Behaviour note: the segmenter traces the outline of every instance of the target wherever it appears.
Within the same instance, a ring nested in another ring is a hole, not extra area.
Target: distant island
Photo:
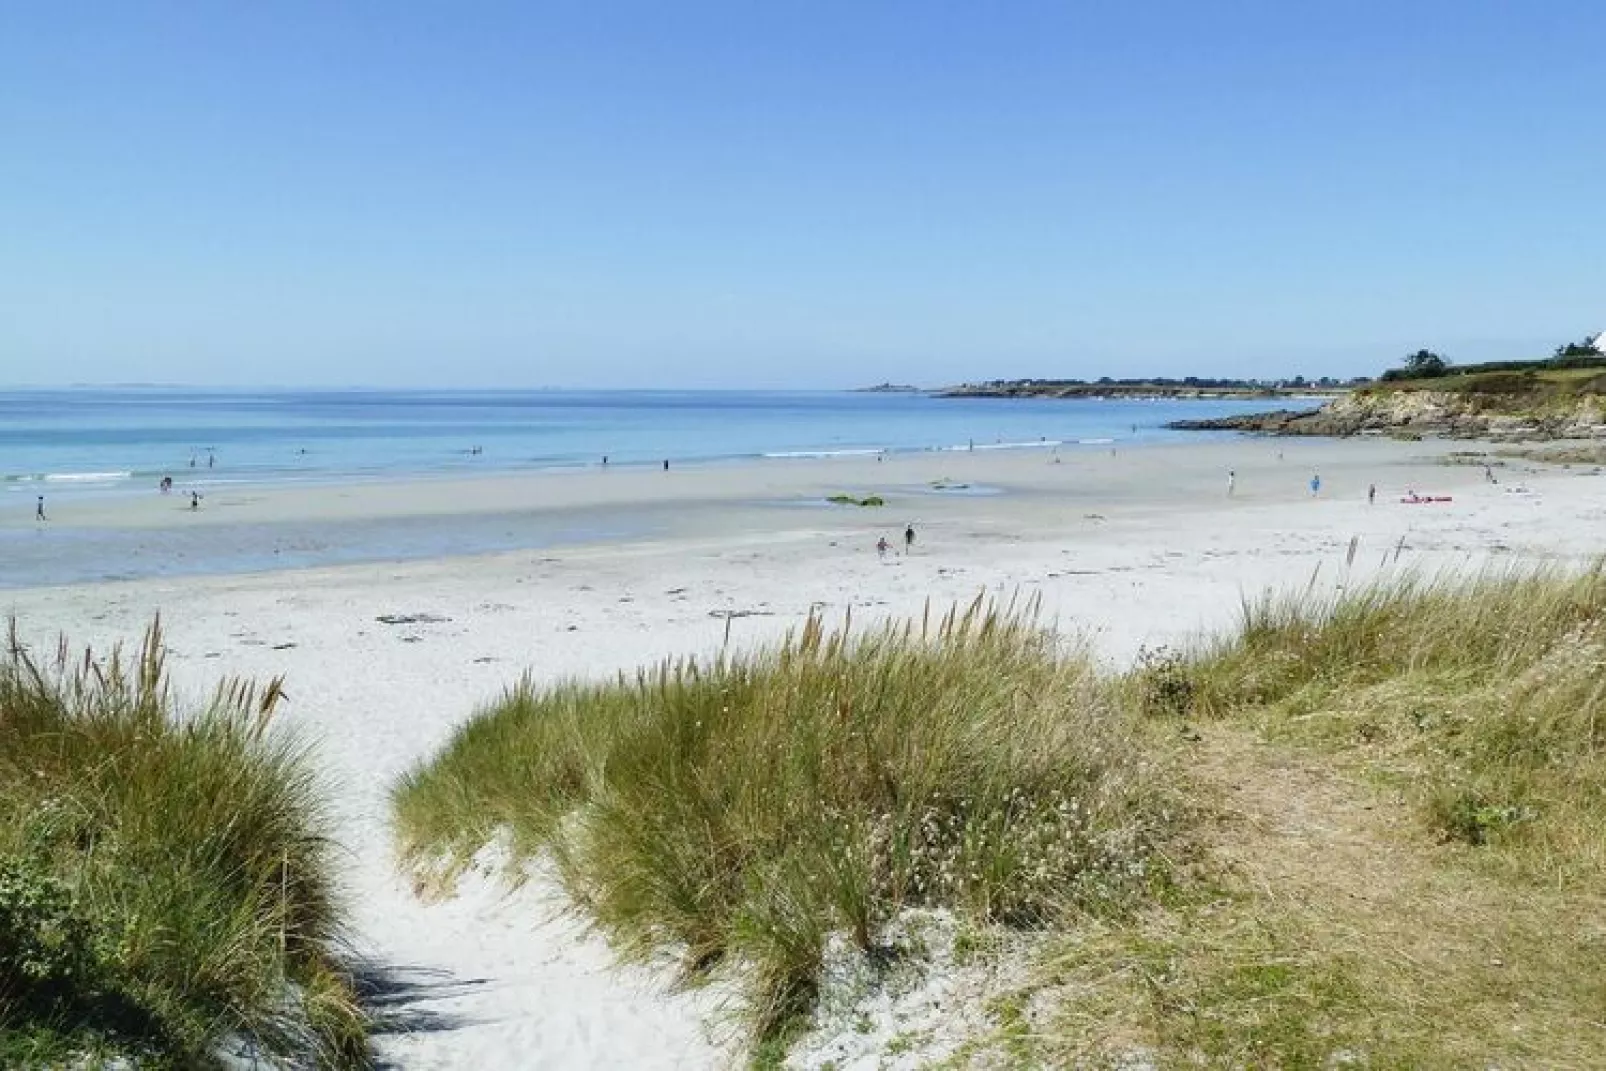
[[[886,382],[876,385],[856,388],[856,392],[873,393],[923,393],[922,388],[911,385],[902,385]]]
[[[1079,379],[1032,379],[998,380],[947,387],[931,392],[938,397],[1020,398],[1025,397],[1066,398],[1157,398],[1266,398],[1330,394],[1370,383],[1366,376],[1343,382],[1326,376],[1313,381],[1297,376],[1287,380],[1269,380],[1190,377],[1180,378],[1101,378],[1095,381]]]

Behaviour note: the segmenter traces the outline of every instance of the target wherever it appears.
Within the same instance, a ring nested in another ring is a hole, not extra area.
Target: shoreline
[[[599,467],[513,475],[453,476],[286,487],[238,487],[212,493],[192,512],[183,496],[99,497],[48,503],[50,520],[41,524],[19,509],[0,521],[0,548],[10,565],[0,576],[0,590],[116,579],[238,574],[352,564],[412,561],[638,542],[717,532],[774,534],[797,528],[850,530],[948,522],[974,512],[1035,515],[1056,509],[1170,511],[1220,497],[1228,470],[1239,472],[1235,501],[1301,501],[1311,470],[1321,469],[1332,494],[1360,494],[1369,483],[1394,479],[1420,488],[1458,481],[1429,460],[1446,452],[1430,444],[1305,441],[1296,446],[1239,437],[1209,442],[965,450],[888,455],[772,459],[656,469]],[[835,506],[826,500],[837,494],[882,497],[882,507]]]

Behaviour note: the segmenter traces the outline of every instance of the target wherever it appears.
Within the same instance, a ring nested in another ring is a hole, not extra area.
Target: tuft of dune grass
[[[177,711],[170,699],[159,630],[153,626],[136,656],[72,657],[64,641],[51,659],[35,659],[20,643],[13,623],[0,664],[0,1064],[29,1066],[118,1054],[161,1065],[211,1066],[224,1046],[245,1046],[277,1059],[341,1068],[366,1064],[365,1021],[342,963],[341,910],[332,885],[333,859],[320,797],[305,751],[285,734],[267,730],[282,687],[227,680],[201,710]]]
[[[992,608],[978,602],[934,621],[892,624],[857,635],[812,619],[778,645],[753,653],[673,661],[601,684],[567,683],[542,690],[527,679],[463,727],[440,754],[403,776],[392,795],[404,855],[426,884],[448,878],[500,831],[509,831],[517,860],[548,857],[575,903],[629,956],[678,955],[689,977],[729,963],[745,987],[747,1017],[756,1040],[774,1039],[811,1010],[827,935],[845,932],[869,957],[886,956],[881,927],[904,906],[944,906],[979,921],[1034,928],[1129,904],[1168,878],[1163,847],[1178,824],[1162,757],[1145,751],[1087,660],[1035,625],[1032,609]]]

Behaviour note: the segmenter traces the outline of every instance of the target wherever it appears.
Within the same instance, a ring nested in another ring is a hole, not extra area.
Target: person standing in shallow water
[[[904,539],[906,554],[911,553],[915,540],[915,531],[911,525],[907,526],[904,535]]]
[[[44,498],[42,495],[37,497],[36,514],[37,521],[46,521],[46,516],[44,506]]]
[[[1312,497],[1317,497],[1320,491],[1321,481],[1319,474],[1313,474],[1309,484]]]
[[[1369,505],[1375,504],[1376,489],[1375,484],[1370,484],[1368,488],[1368,501]]]

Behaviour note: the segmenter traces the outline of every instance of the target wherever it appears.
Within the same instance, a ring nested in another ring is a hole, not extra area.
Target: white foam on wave
[[[46,482],[115,482],[132,478],[132,473],[127,471],[114,471],[112,472],[55,473],[46,474],[42,479]]]
[[[878,448],[856,448],[854,449],[785,451],[767,452],[761,455],[766,458],[777,459],[799,459],[862,456],[872,456],[885,452]]]
[[[1084,438],[1076,440],[1079,445],[1108,445],[1115,441],[1111,438]]]

